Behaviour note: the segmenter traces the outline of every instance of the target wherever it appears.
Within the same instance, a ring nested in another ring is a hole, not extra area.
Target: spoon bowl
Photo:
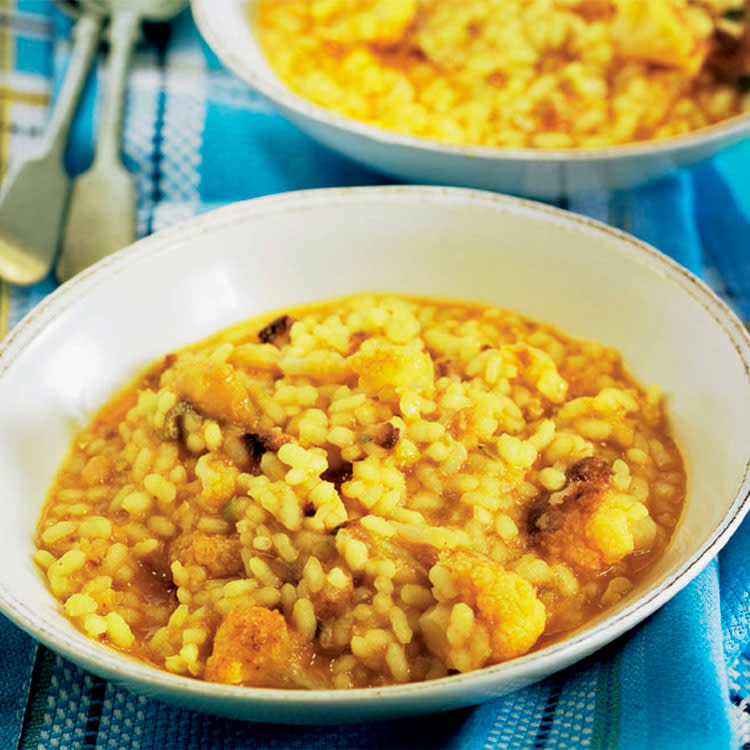
[[[44,139],[36,153],[24,162],[14,166],[0,193],[0,277],[12,283],[27,285],[40,281],[49,272],[58,248],[60,235],[64,222],[71,182],[63,164],[63,156],[69,130],[85,80],[98,46],[103,17],[99,10],[85,6],[74,28],[74,47],[59,97]],[[37,220],[40,206],[44,212],[44,221]]]

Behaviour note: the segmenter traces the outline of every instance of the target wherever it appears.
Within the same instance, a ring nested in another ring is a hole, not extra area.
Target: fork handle
[[[116,12],[112,18],[109,32],[110,42],[109,66],[107,72],[103,106],[98,133],[98,142],[95,158],[95,166],[108,166],[121,163],[121,135],[128,70],[133,49],[139,35],[140,17],[137,13],[126,10]]]
[[[71,56],[59,94],[40,149],[41,154],[49,156],[62,163],[69,131],[86,78],[98,46],[102,23],[101,17],[93,13],[86,13],[80,17],[73,30],[73,46]]]

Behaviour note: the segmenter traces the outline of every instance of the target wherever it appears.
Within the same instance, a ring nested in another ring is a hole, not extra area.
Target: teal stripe
[[[621,662],[620,653],[609,647],[602,655],[598,670],[596,696],[596,703],[591,745],[592,750],[613,750],[618,747],[616,728],[620,726],[621,706],[620,684]]]
[[[37,653],[27,712],[28,719],[23,729],[23,733],[18,744],[19,750],[36,750],[44,746],[44,742],[49,740],[49,732],[50,728],[45,721],[45,710],[48,705],[49,697],[52,690],[52,681],[57,669],[56,658],[53,653],[40,645]]]
[[[623,724],[619,729],[619,747],[626,748],[649,747],[649,702],[647,698],[648,684],[650,678],[649,661],[641,639],[635,638],[629,644],[627,649],[620,652],[623,656],[621,671],[621,717]]]
[[[7,283],[0,281],[0,340],[7,334],[9,328],[10,291]]]

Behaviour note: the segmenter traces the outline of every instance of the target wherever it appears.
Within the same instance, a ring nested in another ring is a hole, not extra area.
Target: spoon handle
[[[112,19],[109,32],[111,48],[106,83],[104,101],[98,133],[98,144],[94,161],[105,164],[120,163],[120,146],[125,94],[127,84],[128,70],[133,49],[139,35],[140,18],[137,13],[128,10],[115,13]]]
[[[53,156],[62,162],[70,128],[87,75],[98,47],[102,23],[102,17],[93,13],[87,13],[80,17],[73,29],[73,37],[74,43],[68,67],[50,120],[38,156],[47,155]]]
[[[56,265],[57,280],[63,282],[103,257],[132,243],[136,236],[136,193],[134,177],[124,168],[121,157],[121,132],[124,109],[124,97],[131,54],[140,28],[140,16],[130,11],[119,11],[112,17],[110,33],[110,55],[105,86],[103,107],[97,135],[98,142],[93,163],[89,170],[76,178],[71,196],[61,252]]]

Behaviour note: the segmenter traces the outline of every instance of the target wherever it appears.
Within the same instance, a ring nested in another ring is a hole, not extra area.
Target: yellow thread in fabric
[[[10,142],[10,127],[12,120],[12,105],[15,101],[10,97],[0,97],[0,171],[3,175],[8,165]],[[14,38],[12,28],[8,26],[0,30],[0,75],[10,76],[13,70],[14,46]],[[12,12],[16,3],[10,2],[2,2],[0,8],[4,11]]]
[[[12,103],[26,104],[36,106],[46,106],[50,103],[50,98],[49,94],[36,92],[22,91],[6,86],[0,86],[0,101],[5,101]]]

